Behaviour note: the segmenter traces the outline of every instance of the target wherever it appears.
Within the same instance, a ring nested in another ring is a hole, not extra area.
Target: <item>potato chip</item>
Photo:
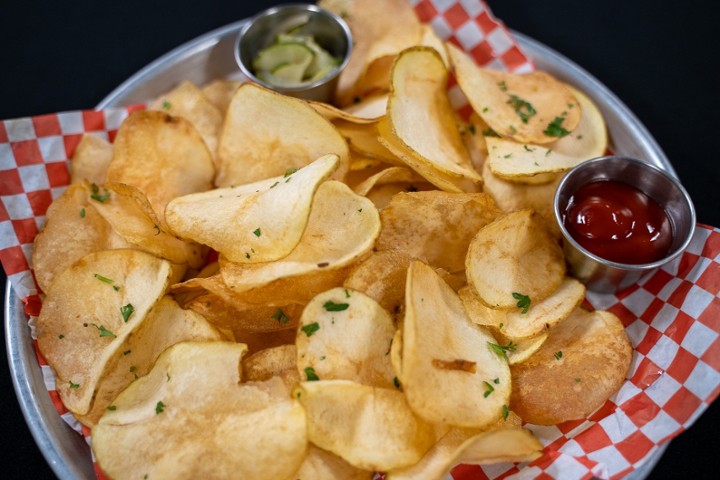
[[[459,294],[461,299],[470,318],[476,324],[495,327],[504,335],[513,339],[532,337],[552,328],[556,324],[571,314],[583,301],[586,289],[584,285],[575,279],[567,276],[555,291],[548,297],[538,302],[532,302],[527,309],[511,310],[494,309],[486,306],[480,299],[474,288],[468,286],[463,288]]]
[[[566,171],[583,161],[575,157],[568,156],[545,147],[537,145],[532,145],[499,138],[487,138],[488,157],[486,161],[489,167],[494,174],[504,179],[521,183],[546,183],[553,180],[554,176],[548,176],[543,174],[554,174]],[[541,176],[540,181],[532,180],[537,176]]]
[[[387,107],[387,103],[389,95],[387,92],[365,97],[354,103],[344,108],[344,110],[353,116],[372,120],[376,120],[385,115]]]
[[[520,210],[506,215],[482,228],[473,239],[468,249],[466,261],[466,271],[468,283],[474,288],[482,302],[489,307],[501,309],[518,309],[527,311],[532,303],[536,304],[549,296],[558,287],[565,277],[566,267],[562,250],[558,243],[549,232],[545,223],[540,215],[530,210]]]
[[[403,325],[400,381],[410,406],[418,415],[432,423],[474,428],[486,427],[503,416],[503,407],[509,403],[511,386],[510,371],[503,351],[488,331],[471,323],[458,296],[431,268],[419,261],[413,261],[408,270],[406,293],[406,309]]]
[[[304,233],[294,250],[287,256],[278,261],[243,265],[231,262],[221,262],[221,273],[226,284],[237,292],[242,292],[265,285],[279,279],[303,275],[324,270],[334,270],[351,264],[365,255],[372,249],[380,229],[379,215],[373,204],[366,198],[355,194],[343,183],[335,181],[327,181],[318,188]]]
[[[367,259],[355,266],[344,282],[344,287],[360,291],[372,298],[388,311],[394,314],[398,314],[404,305],[405,297],[405,287],[407,270],[413,258],[403,251],[391,250],[373,252]]]
[[[150,373],[130,385],[113,403],[113,410],[107,412],[92,430],[92,448],[100,468],[111,478],[158,478],[188,479],[207,478],[239,478],[270,479],[287,478],[299,468],[307,452],[306,417],[301,405],[289,397],[285,388],[278,379],[257,383],[240,383],[240,360],[245,350],[245,345],[223,342],[186,342],[174,346],[163,353]]]
[[[307,412],[308,439],[315,445],[338,455],[355,467],[370,471],[385,471],[414,464],[433,444],[435,435],[433,426],[420,419],[410,409],[404,395],[400,391],[363,385],[345,380],[302,381],[293,391],[293,397],[298,399]]]
[[[347,172],[349,164],[349,152],[346,142],[333,126],[303,100],[286,96],[252,83],[245,83],[238,88],[229,106],[221,134],[218,150],[218,157],[220,164],[215,182],[218,187],[228,187],[246,184],[282,175],[290,169],[299,169],[327,154],[336,154],[339,158],[339,164],[332,178],[341,180]]]
[[[32,256],[32,263],[36,280],[42,291],[47,292],[54,278],[83,256],[90,253],[117,248],[128,248],[132,246],[115,233],[112,228],[91,204],[88,191],[84,185],[70,185],[64,193],[52,202],[47,211],[45,225],[35,238]]]
[[[164,224],[165,207],[173,198],[210,189],[215,172],[212,157],[203,139],[190,122],[180,117],[174,117],[162,112],[152,111],[136,111],[124,120],[119,129],[114,144],[113,158],[108,167],[107,178],[108,182],[123,183],[136,187],[146,195],[153,209]]]
[[[446,43],[450,61],[453,66],[458,83],[476,113],[482,117],[496,134],[520,143],[532,143],[545,144],[556,140],[572,131],[578,125],[581,115],[581,109],[577,100],[565,86],[547,73],[538,71],[527,74],[515,74],[478,67],[470,56],[451,43]]]
[[[398,193],[381,212],[382,228],[376,244],[377,250],[400,250],[415,258],[421,258],[434,267],[438,267],[454,273],[465,269],[465,255],[471,240],[479,229],[493,221],[502,213],[496,206],[491,197],[482,193],[472,194],[449,193],[435,190],[436,191]]]
[[[527,360],[511,368],[514,383],[510,406],[527,422],[542,425],[550,425],[585,417],[604,403],[623,384],[630,366],[633,350],[622,323],[614,314],[604,311],[590,312],[577,308],[574,313],[550,330],[549,338],[537,352]]]
[[[340,75],[335,95],[335,102],[342,107],[352,104],[356,94],[355,87],[373,60],[384,56],[395,55],[406,48],[417,44],[421,37],[421,24],[411,6],[405,0],[320,0],[318,5],[344,18],[350,27],[353,37],[353,50],[348,64]]]
[[[166,231],[161,225],[160,221],[150,205],[145,195],[138,189],[129,185],[113,183],[107,183],[101,187],[104,193],[102,201],[97,201],[92,202],[93,207],[111,226],[116,233],[126,241],[137,248],[148,252],[177,264],[187,264],[193,268],[199,268],[204,262],[205,249],[194,243],[181,240]]]
[[[549,147],[555,152],[585,160],[604,155],[608,147],[608,137],[606,124],[602,114],[597,106],[587,95],[570,85],[564,84],[578,101],[582,112],[579,123],[570,136],[566,135],[551,143]]]
[[[363,124],[350,122],[343,120],[337,120],[333,123],[346,140],[349,146],[353,152],[357,152],[363,156],[379,159],[386,163],[393,165],[403,165],[402,161],[380,141],[378,137],[379,133],[378,130],[379,120]]]
[[[84,134],[74,151],[70,165],[71,179],[71,184],[81,184],[86,180],[90,183],[100,184],[105,183],[107,174],[107,169],[113,155],[113,148],[111,143],[97,135],[89,134]]]
[[[116,353],[123,350],[129,338],[144,320],[147,313],[162,295],[171,281],[173,272],[170,263],[147,253],[136,250],[119,249],[87,254],[58,276],[48,290],[37,324],[38,346],[56,374],[56,388],[67,408],[74,413],[84,415],[90,410],[99,383]]]
[[[486,163],[482,171],[484,192],[491,195],[500,209],[507,213],[519,210],[530,209],[539,213],[544,219],[552,234],[558,239],[562,235],[555,219],[553,201],[556,188],[562,176],[557,176],[553,182],[536,185],[521,184],[508,181],[494,175]]]
[[[461,177],[474,182],[481,182],[481,177],[472,167],[469,154],[464,146],[447,93],[448,70],[436,50],[429,47],[413,47],[402,52],[393,65],[391,81],[391,92],[388,102],[387,120],[391,131],[399,140],[417,154],[418,158],[446,175]]]
[[[223,113],[209,100],[198,86],[187,80],[182,82],[170,91],[162,95],[152,102],[149,109],[163,111],[171,115],[183,117],[193,125],[205,142],[213,158],[215,159],[220,131],[223,123]]]
[[[224,117],[233,95],[240,86],[242,82],[231,79],[219,79],[213,81],[202,87],[202,91],[207,98],[211,102],[215,105]]]
[[[387,480],[408,480],[412,479],[435,480],[444,480],[457,463],[486,465],[499,463],[522,462],[531,461],[539,457],[543,448],[538,439],[528,430],[515,427],[509,428],[499,428],[484,432],[454,428],[444,435],[426,454],[421,461],[410,467],[388,472],[386,476]]]
[[[339,161],[338,155],[331,154],[322,156],[298,171],[236,187],[222,188],[174,199],[167,207],[166,215],[168,223],[174,232],[180,236],[209,246],[233,262],[246,263],[256,263],[276,260],[287,256],[298,244],[308,224],[318,187],[338,167]]]
[[[342,379],[377,387],[394,388],[396,381],[389,354],[392,339],[396,329],[391,315],[373,299],[358,291],[345,288],[336,288],[317,295],[304,309],[296,338],[298,371],[303,379],[311,380],[311,376],[325,380]],[[309,368],[313,375],[308,374]]]
[[[224,339],[220,332],[199,315],[191,311],[181,309],[177,303],[168,296],[164,296],[151,308],[142,322],[130,335],[122,348],[115,352],[99,382],[96,391],[91,410],[85,415],[76,416],[84,425],[93,426],[105,412],[118,395],[132,382],[148,373],[161,353],[167,348],[183,341],[220,341]]]
[[[347,109],[341,109],[325,102],[313,101],[308,101],[308,104],[312,107],[328,121],[333,122],[340,120],[358,124],[366,124],[374,122],[377,119],[355,115]],[[378,117],[384,115],[384,109]]]
[[[264,381],[276,376],[284,377],[285,376],[293,378],[297,384],[300,380],[297,370],[297,349],[295,345],[289,344],[262,350],[246,357],[242,358],[242,367],[243,377],[245,381]]]
[[[380,210],[386,207],[391,201],[395,195],[401,192],[415,192],[420,191],[435,190],[435,186],[428,182],[411,169],[404,167],[388,167],[371,176],[359,184],[355,186],[354,191],[359,194],[368,197],[375,205]]]
[[[319,448],[311,444],[306,457],[298,471],[289,478],[300,480],[370,480],[374,478],[374,472],[360,469],[351,465],[337,455]]]

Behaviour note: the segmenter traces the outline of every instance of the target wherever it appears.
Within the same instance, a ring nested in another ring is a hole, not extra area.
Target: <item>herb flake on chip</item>
[[[546,135],[554,137],[562,137],[568,135],[570,132],[562,126],[563,120],[564,122],[564,117],[558,116],[551,122],[543,132]]]
[[[313,322],[313,323],[301,327],[301,330],[309,337],[319,330],[320,326],[317,322]]]
[[[69,385],[71,389],[77,389],[81,386],[78,384],[74,383],[71,381],[69,381]]]
[[[99,202],[103,203],[109,199],[111,193],[107,189],[103,189],[104,193],[100,194],[100,189],[98,185],[92,182],[91,189],[91,193],[90,197],[95,200]]]
[[[134,312],[134,307],[132,304],[128,303],[120,308],[121,314],[124,322],[127,323],[129,319],[129,318]]]
[[[261,228],[258,228],[254,230],[253,233],[256,237],[260,237],[262,234]]]
[[[94,323],[90,323],[89,325],[94,327],[98,329],[100,338],[101,337],[110,337],[115,338],[116,336],[114,333],[107,329],[102,325],[98,325]]]
[[[283,312],[281,308],[278,308],[274,314],[273,314],[272,318],[279,322],[284,324],[288,322],[289,321],[289,317]]]
[[[518,300],[517,307],[522,309],[521,313],[526,314],[529,309],[531,304],[531,300],[529,296],[517,292],[513,292],[512,295],[514,299]]]
[[[305,367],[304,371],[306,375],[307,381],[316,381],[320,380],[315,371],[314,368],[310,367]]]
[[[510,99],[507,103],[514,107],[516,113],[521,119],[522,123],[527,123],[529,119],[537,113],[535,109],[532,104],[521,98],[516,95],[510,95]]]
[[[159,414],[163,412],[166,407],[166,406],[162,401],[158,401],[156,405],[155,410],[156,414]]]
[[[556,360],[560,360],[563,356],[563,352],[561,351],[559,351],[554,353],[554,356]]]
[[[486,398],[491,394],[494,392],[494,388],[489,382],[485,381],[483,381],[484,385],[486,386],[486,390],[483,395],[484,397],[485,398]]]
[[[507,359],[506,351],[511,351],[511,352],[516,350],[516,346],[511,342],[507,345],[499,345],[488,341],[487,343],[495,353],[502,356]]]
[[[346,303],[336,303],[331,300],[329,300],[323,304],[324,309],[327,311],[335,312],[347,310],[350,304]]]

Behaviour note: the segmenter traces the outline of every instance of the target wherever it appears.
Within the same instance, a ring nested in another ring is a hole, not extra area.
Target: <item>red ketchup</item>
[[[617,181],[596,181],[580,187],[570,198],[563,215],[564,226],[573,238],[585,249],[604,259],[624,264],[641,264],[650,263],[665,257],[669,251],[672,240],[672,229],[668,216],[658,203],[636,188]]]

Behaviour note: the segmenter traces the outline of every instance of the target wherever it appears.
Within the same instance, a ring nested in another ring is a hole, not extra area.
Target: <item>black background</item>
[[[611,0],[599,1],[557,0],[550,2],[527,0],[491,0],[487,4],[506,25],[543,43],[578,63],[613,91],[640,119],[659,143],[694,200],[699,222],[720,227],[720,159],[718,153],[718,69],[720,61],[715,34],[715,1],[690,1]],[[4,1],[0,7],[0,119],[6,119],[61,111],[92,108],[126,78],[167,51],[206,32],[252,14],[278,2],[156,0],[112,2],[99,2],[90,0],[15,2]],[[50,478],[54,477],[28,431],[12,388],[6,355],[2,355],[0,374],[0,453],[3,457],[3,478]],[[720,426],[720,408],[715,402],[690,429],[674,441],[649,478],[707,478],[717,476],[717,433]]]

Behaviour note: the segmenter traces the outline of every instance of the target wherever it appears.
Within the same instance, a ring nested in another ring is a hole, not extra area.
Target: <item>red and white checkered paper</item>
[[[587,301],[593,308],[610,310],[622,320],[634,347],[633,363],[628,378],[620,390],[601,407],[586,419],[549,427],[526,425],[545,445],[543,456],[530,464],[486,466],[460,465],[451,472],[454,480],[484,478],[620,478],[640,467],[662,445],[688,428],[720,393],[720,229],[699,224],[691,245],[680,258],[619,295],[588,294]],[[99,135],[112,141],[120,124],[129,113],[144,106],[132,106],[128,108],[60,113],[0,122],[0,260],[16,293],[25,303],[31,327],[41,308],[31,264],[32,242],[44,223],[46,210],[52,200],[61,194],[69,182],[68,168],[73,151],[84,133]],[[520,49],[504,25],[494,18],[484,2],[473,0],[409,0],[422,20],[432,25],[441,37],[454,42],[473,55],[479,64],[516,72],[532,71],[534,67]],[[54,388],[54,376],[38,351],[49,392],[59,413],[73,426],[87,437],[90,432],[82,428],[62,404]],[[468,108],[456,85],[451,85],[448,92],[460,110]]]

